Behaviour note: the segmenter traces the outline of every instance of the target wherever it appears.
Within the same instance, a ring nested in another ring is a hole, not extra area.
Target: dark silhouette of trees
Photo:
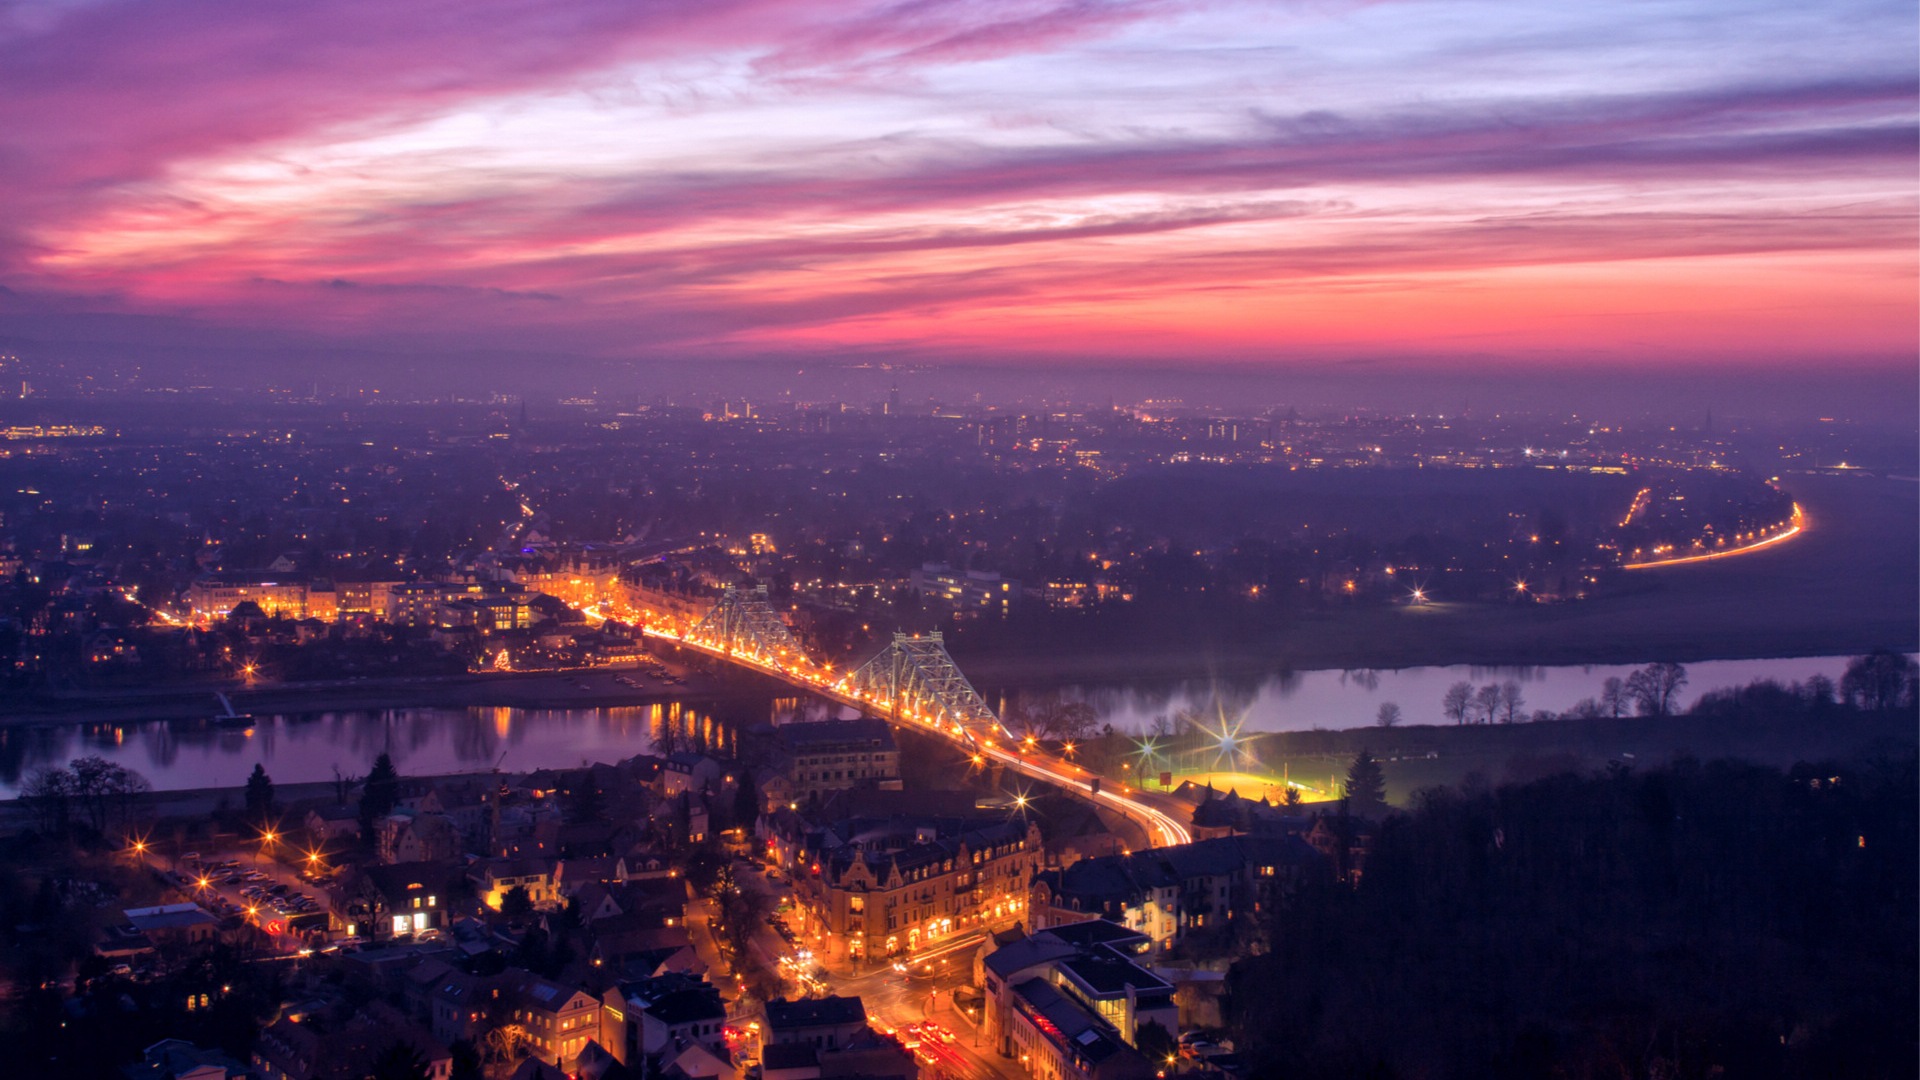
[[[515,885],[501,898],[501,911],[503,915],[514,918],[524,917],[533,911],[533,904],[528,891],[525,886]]]
[[[399,798],[399,776],[389,754],[383,752],[377,758],[363,785],[359,808],[359,817],[363,838],[369,844],[373,843],[377,822],[394,810]]]
[[[1443,713],[1457,724],[1465,724],[1472,702],[1473,688],[1471,683],[1463,681],[1452,684],[1443,695]]]
[[[430,1080],[429,1064],[424,1055],[406,1040],[397,1040],[386,1048],[375,1058],[370,1075],[371,1080]]]
[[[1390,728],[1398,725],[1402,719],[1402,711],[1399,705],[1393,702],[1384,702],[1379,707],[1376,714],[1376,720],[1379,726]]]
[[[1362,749],[1353,760],[1348,771],[1345,784],[1345,795],[1352,813],[1364,817],[1375,815],[1386,808],[1384,775],[1380,765],[1367,749]]]
[[[1912,700],[1918,668],[1913,660],[1901,654],[1887,650],[1876,650],[1849,661],[1840,685],[1840,692],[1849,703],[1868,711],[1889,711],[1899,707],[1903,699]]]
[[[105,835],[110,824],[125,819],[136,796],[151,789],[143,774],[97,756],[72,759],[67,768],[39,769],[29,774],[20,791],[44,829],[63,834],[75,821],[76,816],[97,835]]]
[[[1617,676],[1610,676],[1604,681],[1599,699],[1599,706],[1605,715],[1615,718],[1625,715],[1629,708],[1631,701],[1624,680]]]
[[[1499,685],[1499,710],[1501,722],[1508,724],[1517,722],[1524,704],[1521,688],[1517,681],[1509,680]]]
[[[1501,693],[1499,685],[1490,683],[1483,686],[1475,693],[1473,701],[1475,720],[1480,723],[1492,723],[1496,716],[1501,702]]]
[[[1671,716],[1675,710],[1678,692],[1688,682],[1685,668],[1677,664],[1662,662],[1649,665],[1631,674],[1625,684],[1626,695],[1634,702],[1639,715],[1658,717]]]
[[[1682,1080],[1741,1075],[1796,1077],[1909,1075],[1920,1028],[1920,938],[1913,915],[1920,898],[1920,776],[1910,747],[1896,756],[1778,769],[1685,759],[1645,772],[1618,766],[1600,774],[1557,773],[1523,785],[1427,790],[1376,829],[1358,883],[1350,886],[1329,865],[1305,874],[1267,915],[1272,952],[1238,962],[1230,975],[1236,1040],[1254,1075],[1309,1077],[1665,1077]]]
[[[256,764],[246,783],[244,796],[247,819],[256,824],[263,824],[272,816],[274,804],[274,786],[262,763]]]
[[[604,814],[604,803],[602,795],[590,771],[583,771],[575,787],[571,790],[567,813],[568,820],[575,823],[586,823],[600,821]]]
[[[1177,1056],[1178,1046],[1175,1036],[1156,1020],[1148,1020],[1136,1026],[1134,1046],[1152,1064],[1159,1065]]]

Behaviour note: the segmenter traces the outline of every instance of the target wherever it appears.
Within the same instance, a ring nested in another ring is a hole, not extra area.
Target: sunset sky
[[[1916,351],[1916,11],[1912,0],[1666,0],[1604,3],[1316,2],[639,0],[310,0],[0,0],[0,332],[49,340],[170,334],[182,327],[428,353],[486,346],[619,358],[879,356],[933,360],[1277,364],[1385,357],[1415,365],[1840,365],[1911,369]]]

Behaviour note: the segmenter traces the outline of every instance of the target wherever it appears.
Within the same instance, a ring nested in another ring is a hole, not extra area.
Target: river
[[[735,739],[732,725],[694,706],[676,703],[612,708],[523,709],[499,707],[394,709],[281,714],[260,717],[250,731],[220,728],[204,720],[0,727],[0,797],[11,797],[28,771],[94,753],[142,773],[158,791],[240,786],[257,762],[279,783],[326,782],[336,774],[363,775],[380,752],[390,753],[403,776],[571,766],[682,747],[728,751]],[[1455,666],[1372,671],[1325,670],[1212,680],[1062,687],[1063,697],[1088,701],[1115,728],[1144,732],[1160,717],[1188,711],[1204,723],[1246,733],[1371,726],[1383,701],[1400,705],[1406,723],[1445,723],[1440,700],[1450,684],[1515,681],[1522,689],[1525,710],[1567,711],[1583,698],[1597,695],[1606,677],[1630,675],[1632,667],[1593,666],[1503,668]],[[1849,658],[1837,656],[1771,660],[1714,661],[1691,664],[1681,698],[1687,705],[1705,691],[1771,677],[1788,683],[1821,673],[1838,683]],[[778,717],[791,711],[793,699],[770,699],[764,714]],[[1003,707],[1006,698],[989,689],[990,702]]]

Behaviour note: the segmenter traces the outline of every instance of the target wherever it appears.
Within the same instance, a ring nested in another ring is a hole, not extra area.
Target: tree
[[[247,818],[256,823],[263,823],[271,817],[274,803],[274,789],[273,784],[262,763],[257,762],[245,785],[245,803]]]
[[[408,1041],[401,1039],[389,1045],[374,1060],[370,1074],[371,1080],[430,1080],[429,1064],[424,1056]]]
[[[575,823],[587,823],[601,820],[604,811],[602,795],[589,770],[581,774],[581,779],[576,787],[572,789],[569,807],[569,820]]]
[[[1286,789],[1283,799],[1284,805],[1291,809],[1300,807],[1304,800],[1301,790],[1297,787],[1289,785]]]
[[[336,763],[332,768],[333,774],[332,784],[335,792],[336,805],[342,806],[346,805],[348,795],[354,787],[360,783],[360,777],[343,774]]]
[[[389,754],[383,752],[377,758],[363,785],[359,809],[359,819],[364,840],[369,843],[373,842],[377,822],[390,813],[399,801],[399,776]]]
[[[1915,662],[1907,657],[1888,650],[1876,650],[1850,660],[1840,684],[1840,692],[1848,703],[1867,711],[1887,711],[1897,708],[1915,672]]]
[[[72,780],[72,793],[96,832],[105,833],[112,818],[125,816],[133,797],[151,788],[144,775],[97,756],[73,759],[69,764]]]
[[[1384,702],[1379,707],[1376,714],[1376,721],[1380,727],[1390,728],[1399,724],[1402,718],[1402,711],[1396,702]]]
[[[1627,691],[1625,682],[1619,676],[1608,677],[1604,682],[1599,699],[1600,710],[1609,717],[1618,718],[1626,714],[1631,698]]]
[[[1354,758],[1347,775],[1345,787],[1345,794],[1352,812],[1358,815],[1365,816],[1385,808],[1384,775],[1378,762],[1364,747]]]
[[[1148,1020],[1136,1026],[1135,1048],[1151,1063],[1156,1065],[1174,1060],[1178,1052],[1177,1042],[1167,1028],[1156,1020]]]
[[[1498,685],[1489,683],[1479,688],[1474,697],[1475,718],[1481,723],[1491,723],[1496,717],[1502,698],[1501,690]]]
[[[1461,681],[1450,686],[1443,695],[1443,714],[1457,724],[1465,723],[1469,712],[1474,688],[1469,682]]]
[[[29,772],[20,789],[20,798],[31,809],[41,830],[54,835],[64,835],[70,826],[74,791],[74,776],[68,769],[57,768],[35,768]]]
[[[1626,692],[1634,701],[1637,711],[1643,716],[1664,717],[1672,714],[1678,692],[1687,682],[1685,667],[1677,664],[1662,662],[1653,664],[1631,674],[1626,683]]]
[[[1803,686],[1803,693],[1809,704],[1817,710],[1832,706],[1837,699],[1837,689],[1834,681],[1822,674],[1815,674],[1808,679]]]
[[[533,911],[533,903],[525,886],[515,885],[502,897],[500,909],[503,915],[516,918],[527,916]]]
[[[735,793],[733,809],[734,825],[744,828],[752,828],[757,820],[760,812],[760,794],[751,771],[744,769]]]
[[[1499,702],[1500,718],[1503,723],[1512,724],[1519,718],[1520,711],[1524,704],[1520,685],[1516,681],[1508,680],[1499,685]]]
[[[478,1048],[471,1039],[456,1039],[448,1048],[450,1053],[450,1067],[449,1080],[483,1080],[484,1073]]]

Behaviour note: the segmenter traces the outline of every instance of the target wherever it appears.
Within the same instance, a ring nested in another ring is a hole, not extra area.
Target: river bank
[[[617,677],[635,675],[632,669],[595,669],[552,672],[491,672],[439,677],[293,685],[215,684],[25,698],[0,705],[0,727],[209,719],[220,710],[214,694],[225,693],[240,713],[263,715],[417,708],[498,708],[527,709],[614,708],[678,702],[703,703],[765,696],[780,684],[747,671],[704,671],[697,667],[670,663],[668,668],[685,681],[676,686],[633,678],[638,687],[616,682]]]

